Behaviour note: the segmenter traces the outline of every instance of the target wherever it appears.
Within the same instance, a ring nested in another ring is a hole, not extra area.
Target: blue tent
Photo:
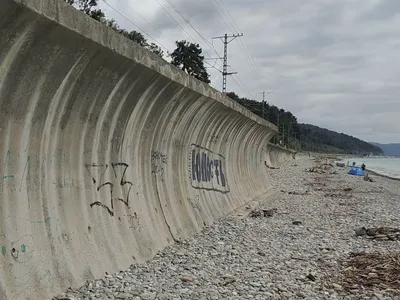
[[[358,176],[364,176],[365,174],[365,172],[359,167],[353,167],[348,173],[348,174]]]

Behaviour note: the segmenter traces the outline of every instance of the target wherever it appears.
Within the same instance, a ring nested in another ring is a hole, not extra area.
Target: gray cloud
[[[361,16],[360,20],[371,21],[380,21],[390,19],[400,14],[400,2],[396,0],[381,0],[379,3],[374,6],[371,7],[365,14]]]
[[[228,77],[228,89],[241,95],[255,98],[258,93],[264,90],[274,91],[266,99],[271,103],[292,112],[300,121],[350,134],[369,141],[388,142],[400,142],[400,103],[398,97],[400,90],[397,80],[400,76],[400,61],[397,56],[400,49],[400,37],[397,32],[400,27],[400,0],[304,0],[300,1],[286,0],[169,0],[196,29],[209,41],[214,36],[241,31],[245,35],[229,44],[228,53],[228,62],[231,71],[238,71],[239,75]],[[184,39],[191,40],[183,29],[178,26],[157,2],[161,3],[180,24],[202,47],[207,57],[217,57],[213,49],[187,24],[179,17],[165,0],[149,0],[145,6],[138,0],[126,0],[140,12],[152,27],[129,11],[121,0],[108,0],[114,5],[164,45],[172,52],[175,40]],[[222,82],[221,74],[210,67],[212,85],[220,90]],[[135,29],[131,24],[108,9],[106,13],[128,28]],[[222,42],[214,39],[213,45],[221,55],[223,48]],[[248,49],[253,57],[249,60]],[[217,61],[218,67],[222,65],[222,61]]]

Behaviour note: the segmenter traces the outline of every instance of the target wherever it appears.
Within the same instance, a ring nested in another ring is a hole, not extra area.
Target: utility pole
[[[264,120],[264,114],[265,116],[264,112],[264,108],[265,104],[264,106],[265,100],[265,91],[263,91],[263,95],[262,106],[262,117]]]
[[[227,75],[230,75],[237,74],[237,72],[228,72],[227,55],[227,48],[229,43],[238,37],[244,36],[243,35],[243,33],[239,34],[233,34],[228,36],[228,34],[223,35],[225,36],[214,37],[211,39],[218,39],[218,38],[222,40],[224,44],[224,49],[223,66],[223,70],[222,74],[223,76],[223,80],[222,93],[226,93],[226,89]]]
[[[265,113],[264,115],[265,101],[266,93],[264,90],[262,93],[263,97],[262,104],[262,118],[264,118],[264,117]],[[270,94],[274,92],[268,91],[267,94]]]
[[[277,121],[278,133],[279,139],[280,137],[280,111],[278,110]]]
[[[270,91],[266,92],[264,91],[260,94],[262,94],[262,118],[265,119],[265,100],[266,94],[269,94],[274,93]],[[258,92],[257,94],[259,94]]]

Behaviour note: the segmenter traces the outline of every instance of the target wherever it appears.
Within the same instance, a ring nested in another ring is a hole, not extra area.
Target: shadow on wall
[[[48,0],[16,2],[5,0],[0,3],[0,79],[0,250],[0,285],[5,299],[46,299],[70,287],[78,287],[88,279],[126,268],[133,263],[145,261],[169,244],[192,235],[217,219],[271,189],[264,163],[267,158],[274,165],[291,157],[290,152],[267,144],[276,131],[275,126],[259,118],[203,83],[187,76],[166,62],[60,1],[56,2]]]

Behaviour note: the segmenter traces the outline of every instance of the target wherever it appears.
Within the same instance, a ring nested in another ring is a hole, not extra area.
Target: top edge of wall
[[[205,83],[187,74],[138,44],[126,38],[109,27],[93,19],[62,0],[9,0],[59,24],[67,29],[77,33],[94,42],[102,46],[110,49],[118,54],[157,72],[166,77],[200,94],[213,99],[234,110],[260,124],[267,127],[276,134],[278,131],[277,126],[261,118],[212,87]]]
[[[297,153],[297,151],[293,149],[287,148],[285,148],[279,145],[269,142],[268,145],[272,147],[280,149],[284,151],[286,151],[292,153]]]

